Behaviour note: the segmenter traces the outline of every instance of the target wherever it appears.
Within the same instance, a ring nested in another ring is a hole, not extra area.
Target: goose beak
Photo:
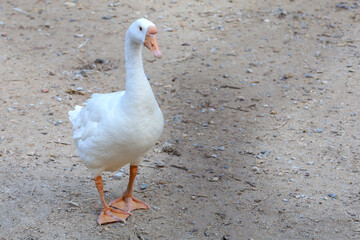
[[[146,36],[144,41],[144,45],[150,50],[152,51],[155,57],[160,58],[161,58],[162,54],[160,50],[156,39],[156,35],[158,31],[156,27],[154,26],[150,26],[147,31]]]

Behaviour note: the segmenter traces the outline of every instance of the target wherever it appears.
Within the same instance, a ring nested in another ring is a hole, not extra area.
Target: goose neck
[[[132,80],[135,79],[143,78],[145,76],[143,67],[142,56],[142,45],[140,44],[134,43],[132,42],[127,38],[125,42],[125,51],[126,71],[126,80],[127,82]]]

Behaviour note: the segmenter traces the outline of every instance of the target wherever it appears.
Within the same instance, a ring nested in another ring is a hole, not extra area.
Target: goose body
[[[139,208],[149,208],[146,204],[132,197],[132,185],[134,181],[130,178],[135,178],[139,163],[144,154],[155,145],[162,132],[164,123],[163,116],[144,72],[142,60],[142,49],[143,45],[149,48],[156,57],[162,57],[155,38],[157,31],[155,25],[146,19],[139,19],[130,26],[126,34],[125,45],[126,75],[126,90],[120,92],[100,94],[96,93],[86,102],[84,107],[76,106],[74,110],[69,112],[69,118],[73,125],[73,139],[79,156],[87,167],[94,173],[96,185],[102,198],[103,210],[98,220],[99,224],[122,221],[128,216],[130,211]],[[116,171],[130,163],[130,176],[128,189],[118,201],[118,206],[110,206],[104,201],[101,174],[105,171]]]
[[[85,108],[77,107],[70,114],[70,118],[73,125],[74,133],[73,137],[79,156],[87,167],[94,172],[95,176],[99,175],[104,171],[116,171],[127,164],[138,165],[141,158],[148,150],[152,148],[161,134],[163,127],[163,117],[160,109],[152,93],[146,91],[142,94],[148,94],[149,101],[144,100],[142,104],[131,104],[125,91],[106,94],[93,94],[92,98],[87,102]]]

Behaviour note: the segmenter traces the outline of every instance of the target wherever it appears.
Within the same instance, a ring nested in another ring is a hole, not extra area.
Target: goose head
[[[134,44],[144,44],[148,49],[152,51],[155,57],[159,58],[163,55],[162,54],[160,50],[156,39],[156,35],[158,31],[155,25],[147,19],[141,18],[132,23],[127,32],[128,37],[129,35],[129,40]]]

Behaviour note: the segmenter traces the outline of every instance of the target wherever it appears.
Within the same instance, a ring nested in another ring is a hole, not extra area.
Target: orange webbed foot
[[[119,198],[110,203],[110,206],[124,211],[126,212],[130,212],[134,210],[141,209],[150,209],[149,205],[131,196],[127,197],[122,196],[122,197]]]
[[[108,207],[103,209],[98,219],[98,223],[99,225],[117,222],[121,222],[125,223],[126,218],[131,215],[130,213],[117,209],[110,207]]]

